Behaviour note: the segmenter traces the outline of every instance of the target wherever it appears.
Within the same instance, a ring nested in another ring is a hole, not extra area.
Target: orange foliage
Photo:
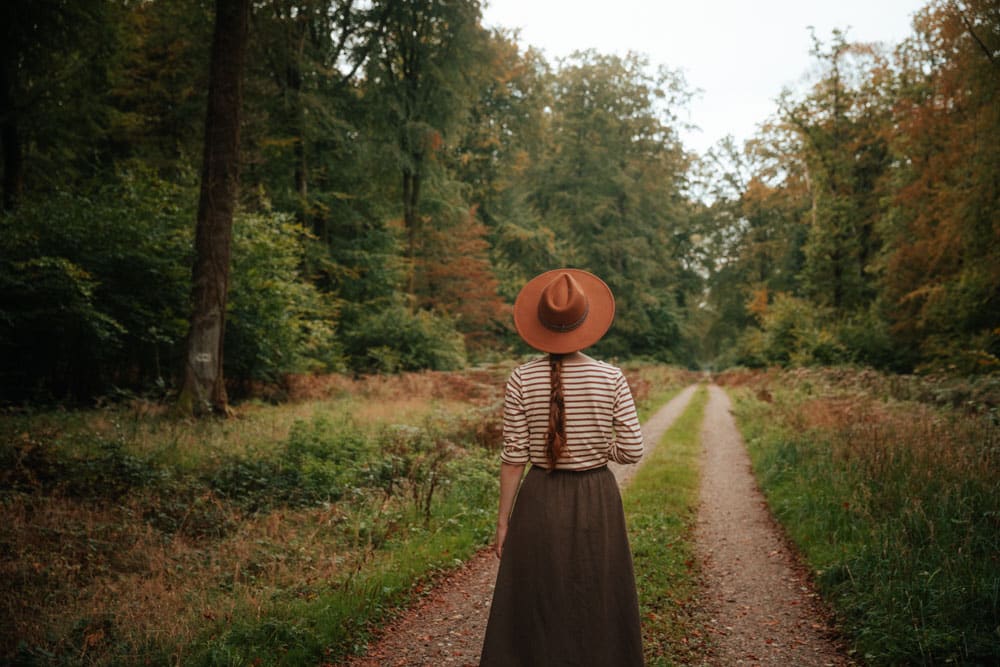
[[[418,291],[421,296],[421,305],[456,317],[459,330],[465,334],[467,344],[473,349],[482,347],[494,340],[495,332],[509,320],[509,306],[503,302],[498,293],[498,282],[492,271],[485,226],[479,221],[473,209],[463,215],[458,223],[443,229],[428,229],[423,242],[423,257],[419,267],[419,284]]]

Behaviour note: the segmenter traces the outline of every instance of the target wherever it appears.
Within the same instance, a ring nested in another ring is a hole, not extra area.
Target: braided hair
[[[549,358],[550,370],[550,396],[548,429],[545,438],[545,454],[549,465],[548,472],[554,470],[557,461],[564,451],[566,446],[566,424],[565,403],[562,379],[563,355],[555,354],[550,354]]]

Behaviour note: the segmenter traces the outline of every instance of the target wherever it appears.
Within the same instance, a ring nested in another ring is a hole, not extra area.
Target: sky
[[[891,46],[911,34],[911,16],[926,4],[924,0],[485,0],[483,25],[520,30],[520,44],[541,49],[551,64],[576,50],[594,49],[601,53],[624,55],[628,50],[647,55],[653,68],[661,64],[683,73],[690,88],[701,90],[681,118],[701,128],[680,133],[687,148],[702,153],[730,133],[739,142],[752,137],[758,125],[774,113],[781,89],[805,90],[811,66],[809,25],[824,42],[829,42],[833,29],[846,29],[849,41],[882,42]]]

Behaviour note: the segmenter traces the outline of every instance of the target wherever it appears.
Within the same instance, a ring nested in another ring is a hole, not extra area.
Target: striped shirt
[[[643,438],[630,389],[621,370],[604,362],[584,357],[564,360],[561,374],[565,401],[567,443],[556,464],[556,469],[585,470],[604,466],[609,460],[621,463],[635,463],[641,458],[643,451]],[[545,437],[548,426],[550,391],[550,368],[548,357],[522,364],[513,371],[506,386],[503,420],[503,441],[502,461],[512,464],[528,463],[547,468],[548,464],[545,453]]]

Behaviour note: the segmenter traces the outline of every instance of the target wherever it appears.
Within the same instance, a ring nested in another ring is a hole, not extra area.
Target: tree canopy
[[[377,372],[450,367],[530,352],[510,329],[509,306],[523,282],[541,271],[565,265],[591,270],[607,280],[618,300],[617,321],[595,353],[619,359],[642,357],[695,366],[854,362],[902,371],[925,369],[994,373],[1000,363],[1000,157],[1000,10],[989,0],[932,0],[914,19],[912,36],[893,48],[854,42],[846,30],[812,37],[819,74],[804,90],[787,91],[756,135],[742,145],[728,139],[701,157],[685,150],[678,136],[690,90],[680,74],[639,54],[611,55],[585,50],[553,63],[506,31],[484,28],[479,1],[267,0],[251,4],[240,126],[240,173],[225,333],[225,374],[235,392],[297,372]],[[184,355],[214,8],[208,0],[61,3],[13,0],[4,4],[0,99],[3,182],[0,261],[0,400],[83,400],[118,390],[165,392],[177,388]]]

